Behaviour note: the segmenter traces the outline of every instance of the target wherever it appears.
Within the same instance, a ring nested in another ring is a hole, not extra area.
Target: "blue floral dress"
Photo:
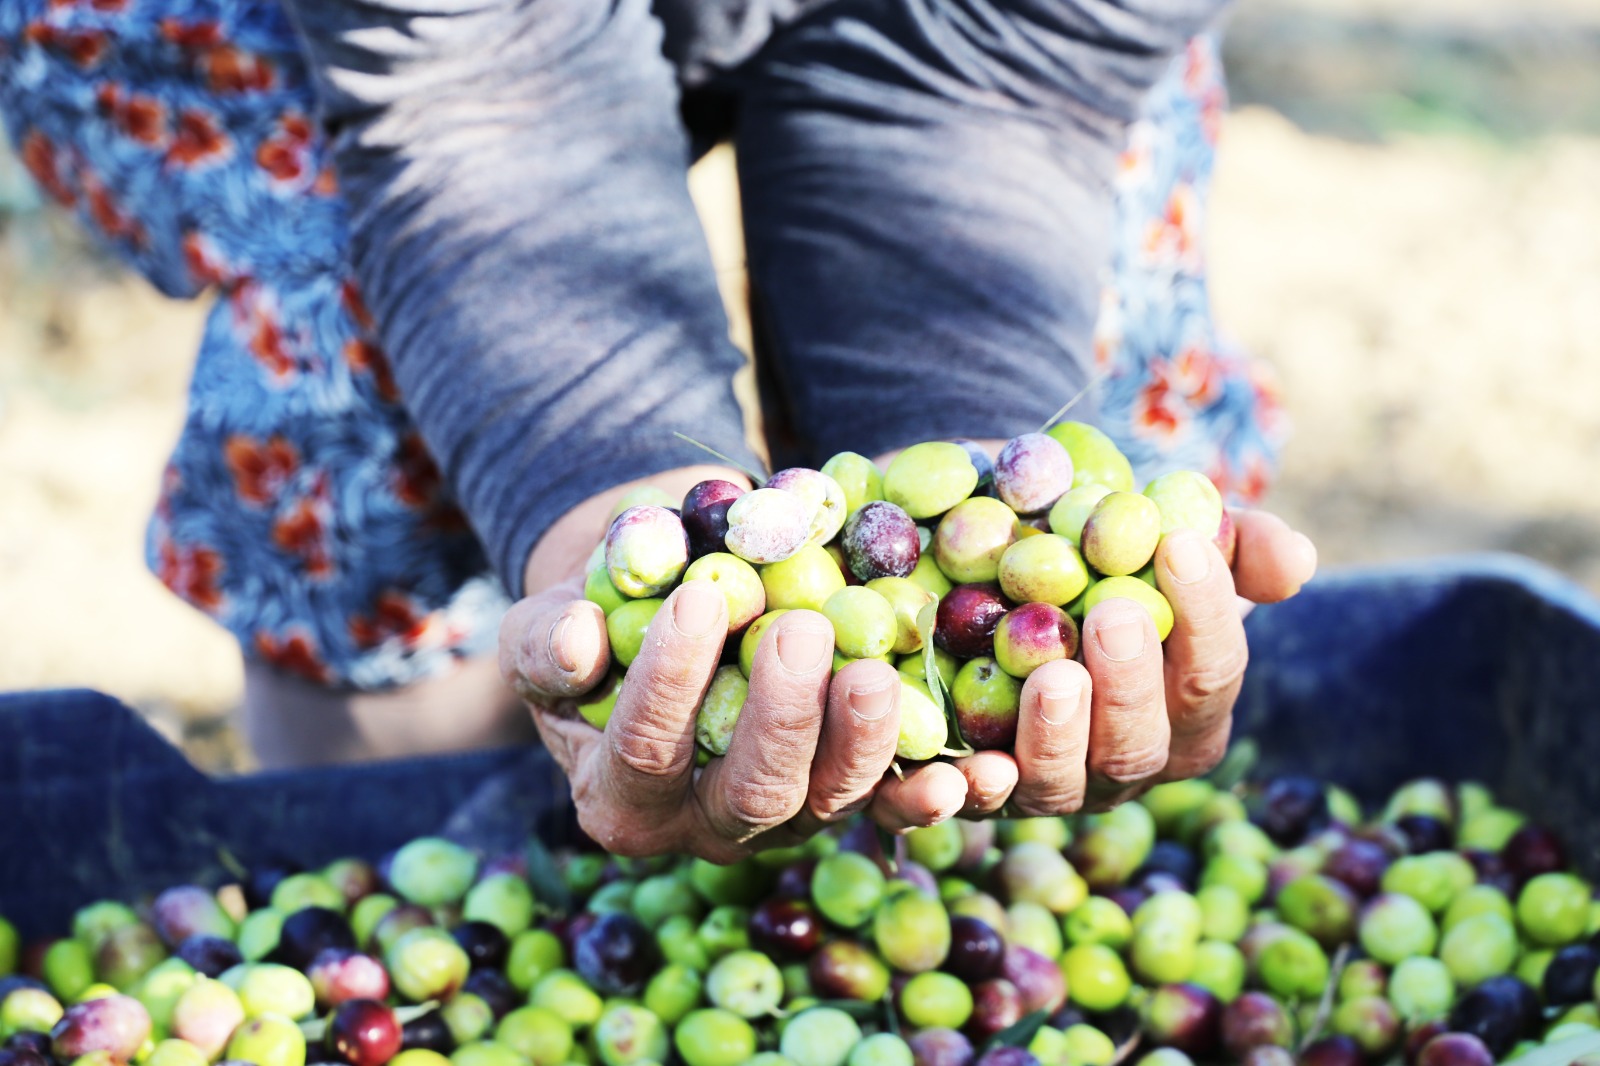
[[[146,547],[149,564],[163,584],[234,632],[247,654],[321,683],[371,688],[420,680],[492,647],[505,595],[403,406],[346,261],[346,210],[312,118],[313,94],[293,30],[276,0],[0,0],[0,112],[21,159],[39,186],[169,297],[214,296],[192,381],[187,422],[164,476]],[[1106,425],[1145,473],[1186,465],[1206,470],[1238,500],[1251,500],[1266,486],[1281,426],[1273,395],[1253,364],[1218,340],[1207,301],[1201,228],[1214,142],[1225,99],[1214,45],[1200,39],[1175,63],[1134,130],[1122,169],[1115,269],[1106,284],[1097,349]]]

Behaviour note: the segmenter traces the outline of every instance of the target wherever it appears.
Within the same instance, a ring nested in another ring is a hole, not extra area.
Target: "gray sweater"
[[[520,593],[525,558],[549,524],[576,503],[614,484],[707,458],[672,435],[679,430],[752,466],[730,380],[744,360],[731,344],[708,253],[684,180],[695,143],[729,131],[737,147],[768,422],[781,460],[819,462],[838,449],[871,453],[939,436],[1004,437],[1035,428],[1086,383],[1113,208],[1111,180],[1127,124],[1171,57],[1215,16],[1225,0],[657,0],[504,0],[289,0],[310,56],[352,221],[352,258],[410,410],[511,591]]]

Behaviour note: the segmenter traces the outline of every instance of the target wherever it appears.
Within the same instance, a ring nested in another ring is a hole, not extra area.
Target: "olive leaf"
[[[1569,1066],[1586,1054],[1600,1052],[1600,1033],[1583,1033],[1557,1043],[1536,1048],[1523,1055],[1508,1061],[1507,1066]]]
[[[876,1001],[845,999],[822,1001],[805,1008],[826,1007],[842,1011],[858,1021],[876,1021],[880,1015],[882,1008],[881,1004]]]
[[[765,485],[767,478],[763,475],[751,470],[732,458],[685,434],[674,431],[675,437],[704,451],[731,467],[740,471],[747,476],[755,487],[759,488]]]
[[[530,837],[525,850],[526,876],[528,882],[538,900],[559,913],[570,913],[575,907],[571,892],[561,874],[557,860],[541,840],[536,836]]]
[[[442,1004],[436,1000],[428,1000],[419,1004],[396,1007],[393,1012],[397,1022],[403,1026],[439,1009]],[[305,1020],[297,1023],[302,1035],[308,1044],[318,1043],[325,1039],[333,1014]]]
[[[980,1055],[998,1047],[1014,1047],[1025,1048],[1047,1021],[1049,1014],[1046,1010],[1040,1009],[1026,1015],[1018,1021],[994,1034],[981,1050]]]
[[[947,719],[947,745],[940,749],[940,754],[957,758],[972,755],[975,751],[962,736],[955,716],[953,698],[946,688],[937,668],[934,639],[938,602],[937,596],[931,603],[925,605],[919,610],[916,621],[922,644],[924,679],[930,693]],[[956,744],[949,744],[948,739],[953,736]]]
[[[884,860],[891,874],[898,873],[898,848],[896,835],[881,825],[875,825],[874,827]]]
[[[1241,738],[1232,744],[1221,761],[1208,777],[1219,791],[1230,791],[1247,779],[1256,767],[1260,756],[1259,747],[1252,738]]]
[[[895,1036],[902,1036],[900,1021],[894,1005],[894,998],[892,993],[885,995],[880,1002],[883,1008],[883,1027],[885,1031]]]

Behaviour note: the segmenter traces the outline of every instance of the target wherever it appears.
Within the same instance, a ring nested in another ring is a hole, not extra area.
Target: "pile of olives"
[[[915,762],[982,749],[1010,749],[1015,739],[1023,681],[1043,663],[1077,656],[1083,615],[1106,598],[1128,598],[1146,607],[1163,641],[1173,627],[1173,609],[1156,586],[1153,558],[1163,535],[1192,528],[1215,542],[1231,563],[1237,537],[1218,490],[1205,475],[1187,470],[1162,475],[1136,493],[1132,467],[1107,436],[1089,424],[1070,421],[1008,440],[994,460],[972,441],[920,443],[902,451],[882,472],[869,458],[846,451],[817,469],[781,469],[752,491],[725,480],[701,481],[679,502],[652,488],[625,496],[586,573],[585,596],[605,612],[614,673],[580,709],[586,720],[603,727],[663,598],[684,580],[710,579],[723,592],[729,609],[725,660],[705,694],[695,733],[704,758],[725,755],[747,691],[756,650],[771,621],[793,609],[820,611],[833,626],[836,671],[855,659],[878,658],[898,667],[902,682],[898,759]]]
[[[1598,904],[1553,834],[1500,804],[1481,785],[1412,781],[1368,817],[1349,793],[1304,777],[1283,777],[1253,789],[1200,780],[1165,784],[1107,814],[942,824],[889,839],[862,821],[728,867],[683,858],[619,859],[594,851],[483,856],[442,838],[419,838],[374,863],[346,858],[318,870],[259,869],[235,885],[175,887],[134,905],[106,900],[82,908],[62,936],[26,944],[0,919],[0,1066],[199,1066],[220,1061],[282,1066],[329,1061],[359,1066],[564,1066],[568,1064],[719,1066],[1169,1066],[1226,1061],[1255,1066],[1484,1066],[1497,1061],[1600,1064]]]

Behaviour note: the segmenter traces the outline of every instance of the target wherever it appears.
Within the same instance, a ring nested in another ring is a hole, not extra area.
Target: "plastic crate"
[[[1512,556],[1472,556],[1406,566],[1329,573],[1288,603],[1257,610],[1248,621],[1253,658],[1236,716],[1237,732],[1259,742],[1262,775],[1297,769],[1340,782],[1369,801],[1417,774],[1477,779],[1567,836],[1580,863],[1593,872],[1600,839],[1600,780],[1588,763],[1600,750],[1600,604],[1553,572]],[[469,841],[504,841],[532,831],[557,844],[574,832],[563,781],[545,751],[526,749],[227,779],[207,779],[126,707],[96,692],[63,691],[0,696],[0,909],[31,937],[65,929],[73,909],[107,896],[130,898],[184,881],[218,882],[229,876],[229,861],[319,864],[341,855],[377,856],[411,837],[441,830]]]

